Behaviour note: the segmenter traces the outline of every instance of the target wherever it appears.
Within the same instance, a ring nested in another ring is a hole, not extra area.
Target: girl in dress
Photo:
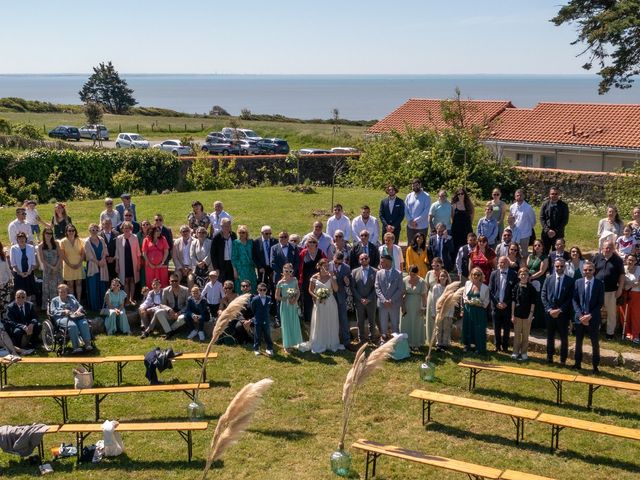
[[[240,225],[237,230],[238,238],[233,241],[231,260],[233,266],[235,281],[235,285],[236,291],[240,291],[240,285],[241,281],[248,280],[251,284],[251,292],[256,293],[257,279],[252,254],[253,243],[248,234],[248,227],[245,225]]]
[[[329,271],[329,267],[327,259],[321,259],[318,263],[318,272],[311,277],[309,285],[309,293],[312,297],[314,301],[314,305],[311,318],[310,338],[305,349],[310,347],[312,353],[322,353],[327,350],[336,351],[346,348],[340,343],[339,334],[339,327],[337,303],[333,294],[339,290],[335,276]]]
[[[425,277],[425,284],[427,296],[426,313],[426,335],[425,339],[428,344],[431,340],[431,333],[434,329],[435,321],[435,306],[432,293],[434,286],[438,284],[438,280],[441,273],[444,269],[444,265],[443,260],[439,257],[433,257],[431,264],[432,270],[428,271]]]
[[[447,351],[451,343],[451,330],[454,318],[455,307],[451,307],[448,311],[445,312],[442,321],[442,323],[437,325],[436,348],[440,351]],[[438,282],[432,289],[432,301],[430,305],[432,309],[431,313],[435,319],[437,301],[444,292],[446,286],[451,283],[451,279],[448,273],[444,269],[439,273]]]
[[[62,254],[63,266],[63,278],[69,287],[69,291],[79,302],[82,297],[82,280],[86,276],[83,268],[84,252],[84,243],[78,238],[76,227],[72,224],[68,224],[66,230],[66,237],[60,241],[60,249]]]
[[[492,271],[496,266],[497,260],[495,252],[488,246],[488,241],[487,237],[483,235],[478,235],[478,242],[476,248],[470,252],[469,259],[469,271],[473,270],[473,268],[477,267],[481,269],[485,280],[485,284],[489,284],[489,278]]]
[[[293,265],[287,262],[283,267],[283,275],[276,287],[275,294],[275,298],[279,303],[280,307],[279,311],[280,315],[282,339],[282,344],[285,352],[290,354],[291,348],[295,348],[303,342],[298,313],[298,300],[300,296],[297,279],[293,275]]]
[[[145,266],[145,277],[147,287],[151,287],[152,281],[156,278],[160,280],[162,288],[168,287],[169,283],[168,267],[165,262],[169,254],[169,245],[162,233],[161,228],[155,226],[151,226],[148,231],[147,235],[142,244],[142,254]]]
[[[504,201],[501,200],[501,190],[498,188],[494,188],[492,192],[492,199],[488,203],[491,205],[493,213],[492,212],[492,217],[498,224],[498,238],[502,238],[502,233],[504,229],[504,222],[506,213],[508,209]]]
[[[87,293],[89,304],[91,310],[99,311],[102,307],[109,280],[109,274],[106,261],[107,251],[107,246],[103,238],[98,236],[99,228],[96,224],[91,224],[89,228],[90,237],[84,242],[84,248],[86,260]]]
[[[121,288],[120,279],[114,278],[111,283],[111,287],[106,293],[104,299],[105,306],[109,313],[105,320],[105,327],[107,335],[113,335],[119,331],[127,335],[131,334],[128,318],[125,311],[127,296],[125,292]]]
[[[462,332],[464,347],[464,352],[470,351],[473,345],[475,348],[475,352],[481,355],[486,355],[486,343],[487,309],[490,301],[489,288],[484,282],[484,276],[482,270],[476,267],[470,273],[470,279],[465,284],[463,298],[464,307]]]
[[[400,321],[400,331],[407,334],[410,348],[418,348],[425,345],[426,333],[425,314],[427,303],[427,290],[425,281],[418,274],[419,270],[417,265],[410,265],[409,270],[409,275],[404,278],[405,293],[403,299],[403,315]]]
[[[65,237],[67,225],[71,224],[72,220],[70,216],[68,216],[66,209],[66,204],[59,202],[54,206],[54,214],[52,218],[51,225],[54,232],[54,236],[56,240],[61,240]]]
[[[461,246],[465,245],[467,241],[467,234],[473,231],[472,224],[474,213],[474,207],[471,199],[464,188],[460,188],[456,192],[453,197],[451,202],[452,206],[452,222],[451,233],[456,253]]]
[[[57,296],[57,287],[62,281],[62,259],[58,245],[54,238],[53,228],[46,226],[42,232],[42,241],[37,248],[37,252],[43,275],[42,278],[42,286],[43,290],[42,295],[42,308],[46,311],[48,307],[50,300]]]

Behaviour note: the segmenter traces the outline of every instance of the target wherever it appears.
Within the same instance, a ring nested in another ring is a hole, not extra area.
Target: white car
[[[135,133],[120,133],[116,140],[116,148],[149,149],[149,142],[140,135]]]
[[[351,147],[334,147],[331,149],[332,153],[341,153],[345,154],[354,153],[359,153],[359,150],[355,148]]]
[[[237,128],[226,127],[221,130],[223,135],[229,139],[234,140],[246,140],[250,141],[255,142],[262,139],[257,133],[249,129]]]
[[[79,129],[79,131],[81,138],[86,138],[95,140],[98,138],[109,141],[109,132],[106,126],[102,125],[93,125],[89,124],[84,126]]]
[[[160,143],[153,146],[153,148],[157,148],[171,153],[177,156],[188,155],[192,155],[193,151],[191,147],[187,145],[182,145],[180,140],[173,139],[171,140],[166,140]]]

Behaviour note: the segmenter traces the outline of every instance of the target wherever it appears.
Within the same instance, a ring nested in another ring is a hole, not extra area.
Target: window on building
[[[541,162],[542,168],[556,168],[557,164],[555,156],[549,156],[543,155],[541,158]]]
[[[635,164],[635,161],[633,160],[623,160],[622,163],[622,168],[626,170],[630,170],[634,168]]]
[[[521,166],[528,167],[532,167],[533,165],[533,154],[528,154],[518,153],[516,157],[517,163]]]

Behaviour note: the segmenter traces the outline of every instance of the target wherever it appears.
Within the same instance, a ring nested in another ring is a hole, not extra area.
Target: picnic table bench
[[[143,432],[166,431],[177,431],[187,444],[188,461],[191,462],[193,451],[193,445],[192,432],[206,430],[208,427],[208,422],[204,421],[194,422],[186,421],[188,422],[156,422],[134,423],[119,423],[115,430],[118,432]],[[85,439],[92,433],[98,432],[102,432],[102,424],[97,423],[93,424],[65,424],[59,426],[57,433],[75,433],[78,459],[80,461]]]
[[[42,398],[42,397],[53,398],[61,407],[63,422],[66,424],[69,418],[67,398],[72,397],[77,397],[87,395],[93,395],[95,398],[95,416],[96,422],[99,418],[99,410],[101,402],[110,394],[166,392],[182,391],[193,400],[196,389],[210,389],[209,383],[192,383],[190,384],[168,384],[137,386],[102,387],[87,389],[59,389],[0,391],[0,399],[9,399]]]
[[[64,357],[24,357],[18,362],[10,362],[0,357],[0,388],[4,388],[8,383],[8,369],[13,365],[24,364],[29,365],[33,364],[46,365],[75,365],[80,364],[93,373],[95,379],[95,365],[110,363],[116,363],[117,369],[117,385],[121,385],[123,381],[123,371],[125,366],[131,362],[144,362],[144,355],[120,355],[116,356],[74,357],[75,356]],[[201,367],[205,358],[205,352],[195,352],[191,353],[185,353],[174,358],[174,361],[192,360]],[[218,352],[210,352],[208,358],[209,359],[217,358]],[[206,372],[203,381],[206,381]]]
[[[563,382],[574,382],[576,375],[545,371],[518,367],[462,361],[457,366],[469,369],[470,374],[469,379],[469,390],[475,389],[477,374],[482,371],[489,371],[497,373],[502,373],[546,379],[550,381],[556,389],[556,403],[562,404]]]
[[[585,384],[589,385],[588,400],[587,404],[588,408],[592,408],[593,396],[596,390],[603,386],[614,388],[640,392],[640,384],[638,383],[620,381],[597,377],[580,376],[576,376],[574,382],[577,383]]]
[[[439,403],[470,408],[505,415],[510,417],[516,428],[516,444],[524,437],[524,420],[535,420],[541,412],[537,411],[479,400],[422,390],[415,390],[410,393],[411,397],[422,400],[422,422],[424,426],[431,421],[431,405],[434,403]],[[427,414],[425,419],[425,410]]]
[[[362,439],[351,444],[353,448],[366,452],[365,480],[369,480],[369,467],[372,466],[372,478],[376,473],[376,466],[377,458],[384,455],[414,462],[434,467],[465,474],[471,479],[522,480],[553,480],[548,478],[512,470],[503,470],[439,456],[429,455],[424,453]]]

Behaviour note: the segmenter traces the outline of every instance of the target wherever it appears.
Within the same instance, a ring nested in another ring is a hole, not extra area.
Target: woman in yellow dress
[[[424,234],[418,231],[415,235],[411,243],[407,248],[405,256],[406,257],[405,266],[407,268],[412,265],[418,266],[418,277],[424,278],[428,269],[428,262],[426,250],[427,249],[426,238]]]
[[[60,250],[62,254],[63,264],[63,279],[67,284],[71,293],[78,299],[82,298],[82,281],[85,275],[83,266],[84,256],[84,249],[83,242],[78,238],[77,229],[72,223],[66,226],[66,235],[60,242]]]

